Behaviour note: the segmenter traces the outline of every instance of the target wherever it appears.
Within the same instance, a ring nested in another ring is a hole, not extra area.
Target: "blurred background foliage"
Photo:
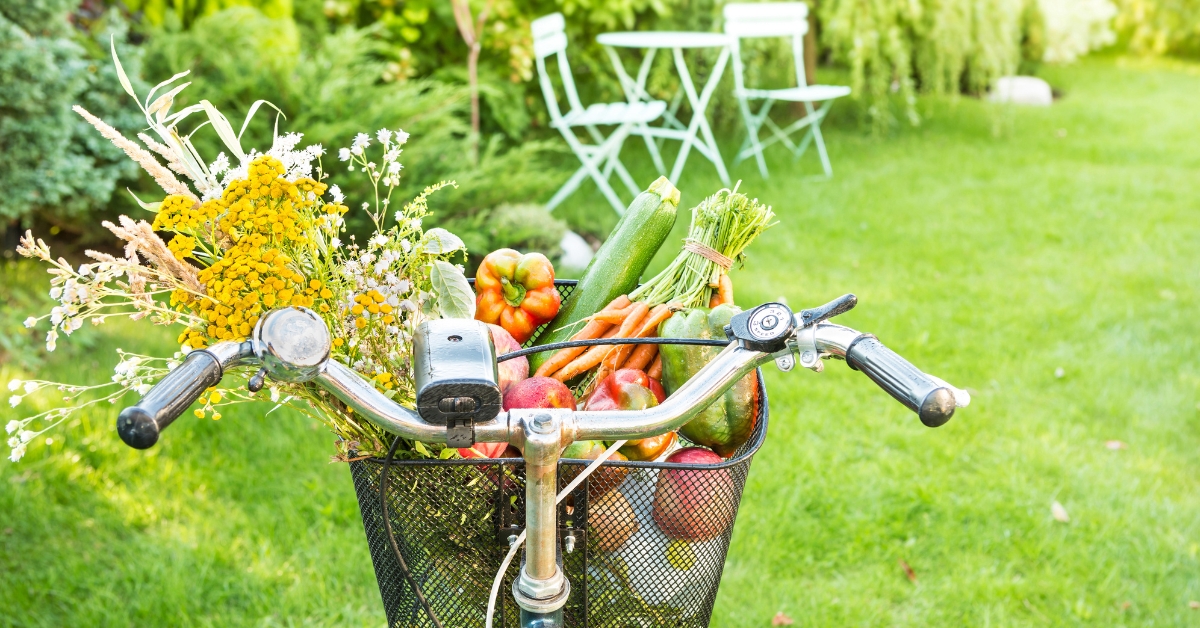
[[[9,166],[0,171],[0,214],[8,223],[5,251],[10,255],[16,232],[35,224],[43,234],[68,236],[82,245],[106,240],[99,217],[139,211],[121,187],[152,195],[158,192],[128,161],[68,110],[80,103],[132,137],[141,125],[138,111],[118,87],[106,49],[110,35],[140,90],[186,68],[192,83],[175,106],[210,100],[237,122],[254,99],[267,98],[283,111],[280,129],[301,131],[331,151],[324,165],[347,191],[363,190],[330,156],[359,132],[401,127],[414,135],[406,151],[403,199],[440,180],[455,179],[459,188],[439,193],[432,203],[438,219],[460,230],[476,256],[501,245],[530,242],[528,205],[546,200],[574,162],[551,131],[533,69],[529,22],[555,10],[566,14],[573,70],[585,101],[621,98],[615,74],[594,36],[613,29],[718,30],[723,0],[471,0],[475,16],[486,7],[479,72],[482,102],[481,149],[475,158],[466,86],[467,48],[457,30],[449,1],[429,0],[0,0],[0,145]],[[997,76],[1036,72],[1042,62],[1068,62],[1093,49],[1115,45],[1137,54],[1200,55],[1200,0],[999,0],[813,0],[810,66],[851,83],[856,95],[848,106],[864,126],[882,131],[897,123],[920,123],[922,94],[982,94]],[[786,42],[763,40],[745,51],[755,85],[787,84],[794,71]],[[613,216],[593,217],[567,207],[549,222],[551,233],[569,227],[595,238],[604,236]],[[719,89],[711,113],[720,136],[735,139],[741,130],[729,89]],[[661,55],[648,83],[653,94],[669,100],[679,85],[667,54]],[[269,147],[274,120],[264,110],[252,124],[246,146]],[[220,148],[214,135],[202,132],[196,138],[201,150],[214,156]],[[703,74],[712,58],[701,56],[692,61]]]

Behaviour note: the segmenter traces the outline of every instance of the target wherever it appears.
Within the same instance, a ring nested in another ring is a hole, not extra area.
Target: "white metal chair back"
[[[562,13],[555,13],[534,20],[531,25],[534,42],[534,49],[540,85],[553,122],[557,126],[564,117],[559,107],[558,100],[549,72],[546,67],[546,59],[553,55],[557,57],[557,63],[567,102],[570,109],[568,113],[582,111],[583,107],[579,98],[566,54],[568,41],[565,32],[565,21]]]
[[[589,175],[617,213],[622,214],[626,208],[609,183],[608,177],[614,172],[634,196],[639,191],[627,169],[620,162],[619,153],[624,141],[636,126],[644,132],[656,163],[661,171],[661,161],[646,130],[646,123],[659,117],[666,108],[665,103],[594,103],[586,109],[581,103],[566,54],[568,42],[565,32],[565,21],[561,13],[555,13],[534,20],[531,25],[539,81],[551,119],[551,126],[559,131],[582,165],[547,203],[546,208],[551,211],[576,189]],[[547,67],[547,58],[556,57],[568,109],[565,113],[560,107],[553,81]],[[583,128],[595,144],[585,144],[575,133],[574,128]],[[607,137],[599,130],[600,126],[616,127]]]
[[[728,36],[734,64],[735,93],[748,131],[746,140],[734,159],[735,164],[753,155],[764,178],[769,176],[762,150],[777,142],[785,145],[797,160],[811,143],[815,144],[826,176],[833,175],[820,127],[834,99],[848,95],[851,89],[843,86],[811,85],[805,71],[803,40],[808,31],[808,7],[802,2],[729,3],[722,10],[725,18],[724,31]],[[756,89],[745,86],[745,67],[741,54],[741,38],[790,38],[797,86],[780,89]],[[768,115],[775,101],[801,102],[808,115],[781,129]],[[793,132],[806,128],[807,133],[797,146],[789,137]],[[765,141],[760,140],[758,132],[765,127],[773,135]],[[749,100],[762,101],[757,113],[750,108]],[[814,109],[813,102],[824,102],[819,109]]]
[[[733,58],[735,87],[738,92],[745,90],[745,70],[740,49],[740,38],[768,38],[789,37],[791,41],[798,88],[808,84],[803,61],[803,40],[808,31],[808,7],[802,2],[763,2],[759,3],[737,3],[725,5],[723,12],[725,20],[724,32],[729,35]]]

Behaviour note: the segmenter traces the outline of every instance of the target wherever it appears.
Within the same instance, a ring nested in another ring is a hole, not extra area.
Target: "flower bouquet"
[[[27,231],[17,252],[48,264],[55,307],[47,314],[24,321],[30,329],[47,323],[46,348],[53,351],[60,336],[69,336],[88,322],[96,326],[115,316],[180,327],[178,351],[167,357],[121,352],[110,383],[82,386],[38,380],[10,382],[10,405],[17,407],[23,396],[50,387],[63,393],[65,405],[6,424],[12,461],[20,460],[28,444],[88,404],[115,403],[131,390],[142,395],[189,352],[220,342],[247,340],[262,313],[287,305],[309,307],[323,318],[333,337],[333,357],[354,369],[396,402],[412,405],[411,340],[417,325],[430,317],[473,317],[476,302],[461,268],[451,258],[464,249],[463,241],[444,229],[422,229],[429,195],[453,182],[439,182],[396,210],[391,197],[399,182],[406,132],[381,129],[372,137],[361,133],[337,153],[340,161],[369,179],[375,197],[361,204],[375,231],[363,244],[345,234],[349,203],[337,186],[326,185],[320,144],[300,148],[301,133],[276,134],[268,151],[244,150],[240,140],[251,119],[266,101],[254,102],[237,134],[227,118],[206,100],[172,113],[173,100],[187,87],[185,71],[156,86],[142,101],[134,91],[113,48],[113,60],[122,85],[145,114],[149,133],[139,133],[140,145],[77,105],[74,110],[153,177],[166,195],[160,200],[138,203],[154,215],[150,221],[124,217],[102,224],[124,243],[124,257],[87,250],[90,262],[77,266],[52,255],[48,246]],[[223,406],[268,398],[277,407],[288,406],[322,420],[338,437],[336,460],[382,455],[391,441],[384,432],[312,384],[271,381],[263,392],[250,393],[245,384],[250,372],[233,372],[201,398],[195,416],[220,420]],[[194,147],[191,135],[209,125],[227,150],[208,162]],[[410,441],[398,455],[428,457],[440,454],[430,446]],[[201,114],[203,122],[184,135],[181,126]]]

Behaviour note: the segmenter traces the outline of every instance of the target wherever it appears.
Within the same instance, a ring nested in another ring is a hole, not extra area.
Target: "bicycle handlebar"
[[[735,340],[660,405],[641,411],[556,411],[564,416],[563,440],[612,440],[648,438],[680,428],[749,372],[772,359],[784,359],[798,353],[801,365],[820,371],[820,358],[834,357],[845,359],[850,367],[859,370],[912,411],[930,428],[948,422],[957,407],[969,404],[968,394],[924,373],[871,336],[840,325],[804,319],[802,312],[785,334],[764,342]],[[154,445],[160,433],[210,387],[217,383],[227,368],[245,364],[263,364],[277,380],[313,382],[386,431],[411,439],[432,443],[446,443],[448,426],[425,421],[414,411],[391,400],[356,372],[327,356],[296,369],[280,357],[321,354],[298,352],[295,347],[280,347],[256,337],[254,341],[222,343],[192,353],[138,402],[121,413],[116,424],[121,438],[132,447],[144,449]],[[506,442],[517,444],[523,436],[523,422],[535,413],[552,412],[545,410],[513,410],[473,424],[475,442]],[[295,341],[297,329],[293,327],[288,338]],[[769,304],[779,314],[780,304]]]
[[[922,372],[906,360],[884,345],[874,336],[864,335],[850,346],[846,354],[847,365],[862,372],[889,394],[918,415],[922,423],[929,427],[938,427],[949,421],[956,408],[956,396],[952,390],[941,382]]]
[[[190,353],[181,365],[170,372],[151,389],[137,404],[123,410],[117,418],[117,431],[124,442],[137,449],[147,449],[157,442],[160,431],[168,426],[202,395],[207,388],[214,386],[221,380],[223,371],[216,357],[206,351],[198,350]]]

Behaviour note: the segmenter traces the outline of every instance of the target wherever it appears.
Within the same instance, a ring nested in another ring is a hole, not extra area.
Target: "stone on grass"
[[[564,233],[560,244],[562,255],[559,263],[560,267],[579,270],[585,268],[590,262],[594,254],[593,250],[586,240],[575,232],[568,230]]]
[[[1050,85],[1040,78],[1027,76],[1011,76],[998,79],[994,87],[987,97],[990,101],[995,102],[1042,106],[1050,106],[1053,102],[1053,95]]]

